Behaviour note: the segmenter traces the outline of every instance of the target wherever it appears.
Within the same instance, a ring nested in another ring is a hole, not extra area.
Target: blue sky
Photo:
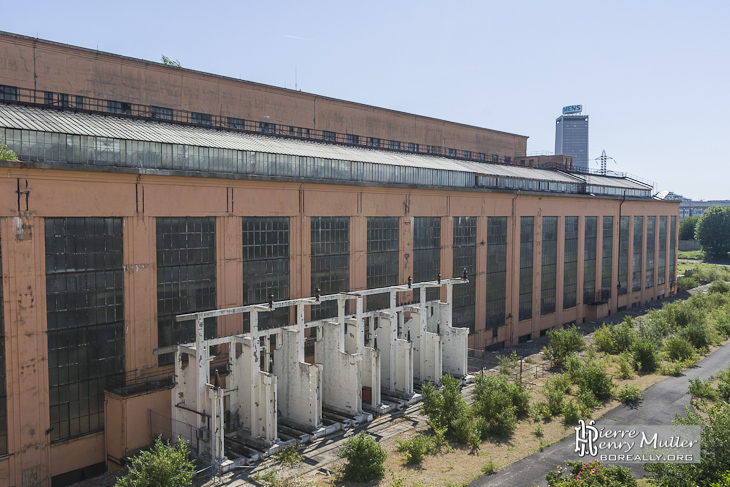
[[[657,190],[667,189],[697,199],[730,199],[730,172],[725,143],[730,133],[730,27],[730,1],[540,1],[364,2],[326,1],[292,2],[157,1],[97,2],[85,1],[47,2],[27,0],[3,5],[0,30],[156,61],[164,54],[180,61],[184,67],[290,88],[297,85],[300,90],[529,136],[528,151],[554,151],[554,122],[564,105],[582,104],[590,119],[590,158],[597,158],[603,149],[618,162],[610,167],[657,182]]]

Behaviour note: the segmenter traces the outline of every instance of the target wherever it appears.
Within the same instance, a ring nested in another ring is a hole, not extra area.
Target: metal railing
[[[125,397],[161,389],[172,387],[174,384],[174,375],[167,371],[157,371],[153,374],[141,375],[138,370],[131,370],[107,378],[105,389],[106,390],[120,396]]]
[[[299,139],[409,153],[427,154],[476,162],[486,162],[515,165],[511,157],[468,150],[404,141],[393,140],[357,134],[349,134],[256,120],[176,109],[121,101],[8,86],[0,86],[0,102],[35,106],[66,111],[91,113],[211,128]]]

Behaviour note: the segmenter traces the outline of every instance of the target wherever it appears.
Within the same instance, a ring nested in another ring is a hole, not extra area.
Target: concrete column
[[[9,479],[11,484],[21,486],[23,476],[38,479],[42,485],[50,485],[51,452],[49,435],[46,431],[50,426],[49,405],[48,353],[45,286],[44,219],[21,214],[21,216],[2,218],[1,235],[4,280],[6,381],[7,388],[8,442],[10,472],[15,472],[14,479]]]
[[[229,213],[229,216],[216,218],[217,234],[217,305],[219,309],[239,306],[243,306],[243,286],[242,277],[243,273],[242,254],[242,219]],[[243,331],[242,314],[217,317],[217,326],[218,336],[237,334]]]
[[[475,313],[475,333],[470,338],[472,348],[482,348],[485,343],[492,337],[492,330],[485,330],[486,314],[486,302],[487,284],[486,280],[487,264],[486,248],[487,234],[487,217],[480,215],[477,219],[476,252]]]
[[[152,355],[151,351],[158,346],[157,309],[156,234],[155,218],[138,216],[124,218],[123,237],[123,260],[126,271],[124,275],[124,291],[125,335],[125,369],[130,370],[138,370],[143,374],[148,370],[156,368],[158,363],[156,356]]]

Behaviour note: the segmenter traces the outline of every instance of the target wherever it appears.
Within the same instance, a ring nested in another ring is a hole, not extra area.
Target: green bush
[[[718,316],[715,322],[715,327],[718,333],[725,339],[730,338],[730,312],[726,312]]]
[[[618,356],[617,361],[618,369],[617,374],[619,378],[624,379],[629,379],[635,376],[634,372],[631,355],[625,352]]]
[[[693,323],[682,329],[677,334],[678,337],[687,341],[696,349],[703,352],[708,350],[710,345],[714,342],[713,330],[705,323]]]
[[[713,400],[716,399],[717,395],[716,391],[712,388],[711,383],[713,379],[712,377],[706,381],[703,381],[699,378],[692,379],[688,379],[689,383],[687,394],[697,397],[705,399],[709,399]]]
[[[669,362],[661,365],[659,372],[661,375],[672,376],[680,376],[684,368],[684,362]]]
[[[115,487],[184,487],[190,485],[195,474],[194,462],[190,458],[188,443],[180,438],[172,447],[158,437],[152,448],[131,459],[131,463],[128,474],[116,482]]]
[[[667,339],[663,346],[664,350],[672,361],[681,361],[689,359],[695,355],[695,350],[691,343],[685,339],[677,336],[674,336]]]
[[[655,343],[660,346],[664,339],[670,334],[671,330],[670,324],[668,322],[664,310],[658,310],[652,309],[638,326],[638,338],[643,339],[647,339]]]
[[[510,375],[517,364],[520,358],[514,350],[510,355],[502,355],[497,357],[499,365],[499,370],[501,374],[506,375]]]
[[[348,460],[344,467],[344,478],[358,482],[366,482],[370,480],[382,478],[385,474],[383,465],[387,456],[386,452],[373,437],[364,432],[360,432],[359,434],[349,439],[345,444],[338,452],[338,457]]]
[[[569,425],[574,425],[578,423],[579,419],[579,410],[575,402],[570,400],[565,403],[563,410],[563,420],[564,424]]]
[[[700,285],[694,278],[690,277],[680,277],[677,281],[677,292],[681,293],[697,287]]]
[[[604,323],[601,327],[594,332],[594,342],[599,351],[610,353],[614,353],[615,345],[612,339],[610,330],[610,326]]]
[[[583,349],[585,343],[583,337],[574,325],[572,327],[556,330],[552,330],[548,331],[549,342],[547,346],[543,348],[544,356],[550,361],[553,366],[561,367],[565,364],[566,358],[570,355]]]
[[[610,399],[613,395],[614,384],[610,376],[595,363],[584,363],[574,374],[575,380],[579,387],[579,392],[588,391],[598,400],[603,401]]]
[[[723,281],[715,281],[709,286],[707,293],[710,294],[720,293],[721,294],[726,294],[730,293],[730,284]]]
[[[578,404],[581,410],[581,412],[585,417],[591,411],[600,405],[600,403],[593,393],[589,389],[580,390],[577,396]]]
[[[431,383],[425,383],[422,389],[423,399],[423,409],[434,429],[439,428],[446,428],[449,433],[453,434],[454,425],[454,421],[466,411],[467,407],[461,392],[461,381],[449,375],[445,375],[440,378],[442,389],[437,388]]]
[[[638,387],[634,385],[624,385],[617,393],[617,399],[626,404],[635,404],[639,402],[643,399],[643,395]]]
[[[637,369],[643,372],[653,372],[657,370],[659,366],[659,359],[656,347],[654,343],[646,339],[637,340],[632,349],[633,359]]]
[[[482,418],[485,422],[485,434],[502,436],[511,434],[516,426],[517,417],[527,414],[529,406],[529,393],[521,387],[513,383],[505,376],[476,377],[473,395],[474,401],[472,406],[476,415]]]
[[[409,464],[421,464],[427,454],[435,454],[437,450],[435,443],[431,438],[422,434],[420,434],[409,440],[397,440],[398,446],[398,451],[404,453]]]

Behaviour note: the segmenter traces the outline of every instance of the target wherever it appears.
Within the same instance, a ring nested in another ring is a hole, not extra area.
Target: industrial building
[[[590,163],[589,156],[589,115],[582,115],[582,104],[563,107],[563,114],[556,119],[555,146],[555,154],[561,154],[573,156],[574,160],[574,169],[579,170],[588,171]]]
[[[382,394],[411,395],[414,381],[437,379],[440,373],[463,373],[463,349],[495,350],[528,340],[569,322],[578,324],[675,293],[678,202],[653,200],[651,184],[627,175],[604,175],[574,170],[572,157],[525,158],[527,137],[273,87],[7,33],[0,34],[0,137],[21,161],[0,161],[0,252],[2,304],[0,308],[0,486],[62,486],[122,464],[126,456],[149,443],[160,424],[187,424],[218,459],[217,428],[228,431],[239,423],[270,443],[291,429],[287,400],[321,390],[309,415],[292,423],[310,422],[320,432],[324,406],[355,421],[366,413],[363,402],[379,408]],[[352,402],[333,403],[338,379],[327,372],[340,363],[353,380]],[[228,391],[257,383],[257,390],[220,396],[218,383]],[[304,344],[304,329],[318,329]]]

